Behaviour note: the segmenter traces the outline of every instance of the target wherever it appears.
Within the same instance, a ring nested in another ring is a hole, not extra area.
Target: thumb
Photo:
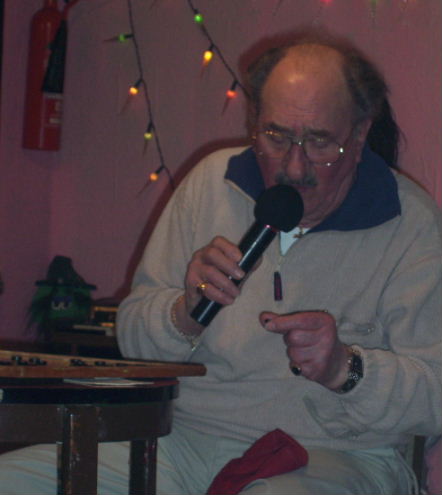
[[[265,311],[260,314],[259,319],[260,322],[262,326],[266,329],[272,329],[267,327],[271,321],[279,316],[278,314],[269,311]]]

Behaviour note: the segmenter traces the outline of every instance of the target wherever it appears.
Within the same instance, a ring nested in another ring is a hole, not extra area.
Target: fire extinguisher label
[[[63,98],[62,94],[54,93],[44,93],[44,107],[43,111],[42,120],[43,127],[58,127],[61,125],[62,109],[62,104]]]

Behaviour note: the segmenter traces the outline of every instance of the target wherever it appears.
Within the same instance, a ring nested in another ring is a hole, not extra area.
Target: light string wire
[[[249,99],[249,95],[246,89],[241,83],[238,77],[225,58],[222,52],[210,34],[205,25],[204,21],[198,24],[202,32],[209,42],[212,49],[212,51],[216,52],[220,60],[226,69],[230,74],[233,78],[234,84],[241,88],[245,96]],[[200,12],[195,6],[192,0],[187,0],[187,2],[194,15],[200,14]]]
[[[127,0],[128,16],[130,29],[130,33],[123,35],[123,39],[131,39],[133,43],[135,55],[139,76],[137,80],[136,87],[142,86],[143,93],[146,104],[148,119],[147,133],[151,134],[154,139],[160,163],[160,167],[150,176],[157,176],[163,169],[167,174],[171,188],[175,190],[175,183],[172,175],[169,169],[166,165],[162,148],[155,122],[154,115],[144,74],[141,57],[141,53],[136,34],[132,0]],[[198,24],[203,34],[210,43],[211,50],[217,54],[221,62],[233,79],[232,90],[238,86],[242,90],[246,98],[250,98],[246,89],[241,83],[235,72],[227,61],[218,45],[217,45],[209,32],[203,22]],[[200,13],[191,0],[186,0],[194,16]],[[154,179],[150,178],[140,191],[139,194],[151,183]],[[80,0],[71,0],[73,4]]]
[[[132,4],[132,0],[127,0],[129,24],[132,36],[131,38],[133,43],[137,66],[139,72],[139,76],[138,80],[141,84],[146,104],[149,123],[147,129],[152,132],[159,158],[160,166],[154,173],[157,174],[164,170],[168,175],[169,183],[172,189],[175,189],[175,183],[172,175],[166,164],[161,144],[156,127],[154,118],[154,114],[150,100],[146,82],[144,75],[139,45],[136,34],[134,18]],[[151,180],[150,179],[140,192],[140,193],[150,184]]]

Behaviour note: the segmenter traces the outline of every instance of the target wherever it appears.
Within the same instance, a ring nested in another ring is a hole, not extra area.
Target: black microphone
[[[276,185],[262,192],[255,205],[254,212],[256,220],[241,240],[238,246],[243,256],[238,265],[245,273],[249,272],[279,231],[287,232],[296,227],[303,215],[304,208],[301,196],[293,187],[286,185]],[[204,326],[208,325],[224,305],[211,300],[203,296],[190,315],[195,321]],[[237,286],[242,281],[231,278]]]

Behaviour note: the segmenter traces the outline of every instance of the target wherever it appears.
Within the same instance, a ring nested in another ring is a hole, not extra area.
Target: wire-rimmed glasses
[[[336,163],[342,156],[345,151],[344,147],[352,134],[353,129],[343,146],[329,136],[322,135],[308,134],[301,138],[273,129],[264,129],[256,132],[253,137],[258,153],[272,159],[277,159],[284,160],[290,154],[294,144],[301,146],[306,157],[313,165],[329,167]]]

